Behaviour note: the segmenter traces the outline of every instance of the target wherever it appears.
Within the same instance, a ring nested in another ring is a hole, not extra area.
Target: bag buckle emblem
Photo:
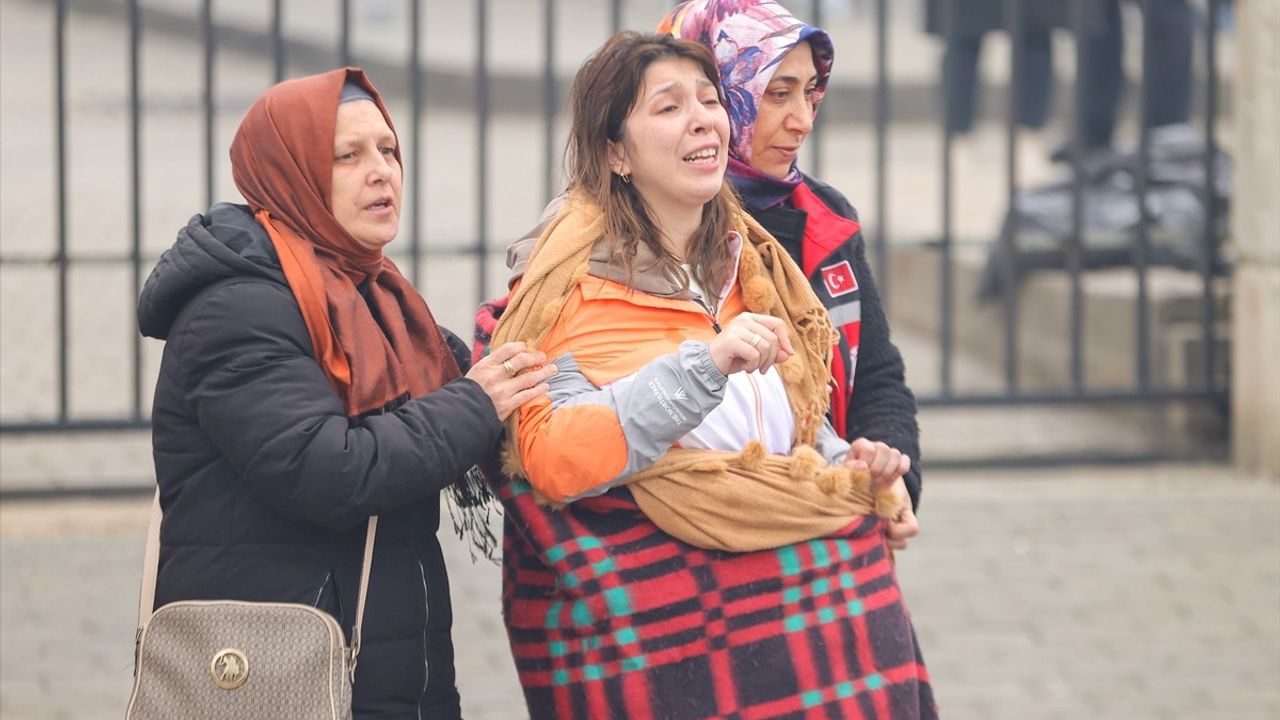
[[[229,690],[237,689],[244,684],[249,674],[249,663],[247,657],[242,651],[235,648],[225,648],[215,654],[211,663],[210,670],[214,682],[218,687]]]

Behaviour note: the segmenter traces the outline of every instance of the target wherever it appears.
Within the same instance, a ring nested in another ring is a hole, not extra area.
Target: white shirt
[[[752,440],[759,440],[770,454],[790,454],[793,445],[795,430],[794,418],[782,379],[776,368],[772,367],[767,372],[733,373],[728,377],[722,403],[704,418],[703,422],[679,440],[680,447],[732,451],[740,451]],[[741,239],[734,234],[733,272],[710,311],[714,316],[736,280],[737,257],[741,250]],[[690,266],[685,263],[684,268],[689,277],[690,290],[704,298],[708,296],[694,278]]]

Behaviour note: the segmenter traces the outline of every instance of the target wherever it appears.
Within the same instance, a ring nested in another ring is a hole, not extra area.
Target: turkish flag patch
[[[835,264],[823,267],[820,271],[824,286],[831,297],[838,297],[858,290],[858,285],[849,262],[845,260]]]

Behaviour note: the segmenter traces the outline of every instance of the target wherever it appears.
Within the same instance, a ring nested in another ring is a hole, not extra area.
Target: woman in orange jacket
[[[731,133],[715,61],[704,47],[665,35],[622,33],[609,40],[579,71],[572,90],[571,185],[563,206],[530,251],[492,342],[524,341],[544,353],[557,367],[549,393],[512,416],[498,493],[504,504],[504,616],[531,717],[611,718],[800,717],[814,713],[895,718],[935,718],[930,686],[891,565],[883,524],[903,507],[891,492],[877,493],[827,419],[835,327],[804,275],[778,243],[743,210],[725,179]]]
[[[922,477],[916,402],[906,383],[903,358],[891,340],[889,324],[867,258],[858,213],[838,189],[799,170],[796,159],[811,131],[832,70],[834,55],[831,39],[823,30],[802,23],[774,0],[690,0],[671,10],[661,21],[657,31],[705,45],[716,59],[730,125],[727,178],[750,215],[772,235],[803,270],[839,332],[838,350],[833,357],[830,416],[835,433],[852,443],[850,457],[871,473],[875,485],[888,487],[911,506],[885,527],[892,549],[904,549],[920,530],[915,511],[920,501]],[[563,195],[550,202],[538,226],[508,248],[508,262],[517,279],[523,271],[535,241],[562,206]],[[481,328],[491,327],[488,311],[500,311],[502,300],[486,306],[479,318]]]

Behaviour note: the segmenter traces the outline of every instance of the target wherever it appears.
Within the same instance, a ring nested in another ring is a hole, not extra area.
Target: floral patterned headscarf
[[[810,42],[818,77],[814,100],[819,102],[827,87],[833,61],[833,46],[827,32],[802,22],[774,0],[688,0],[670,11],[659,24],[657,31],[700,43],[711,50],[718,65],[732,131],[728,174],[730,181],[752,210],[763,209],[784,200],[802,180],[795,164],[786,178],[778,179],[755,170],[750,164],[757,107],[778,65],[786,54],[799,43]]]

